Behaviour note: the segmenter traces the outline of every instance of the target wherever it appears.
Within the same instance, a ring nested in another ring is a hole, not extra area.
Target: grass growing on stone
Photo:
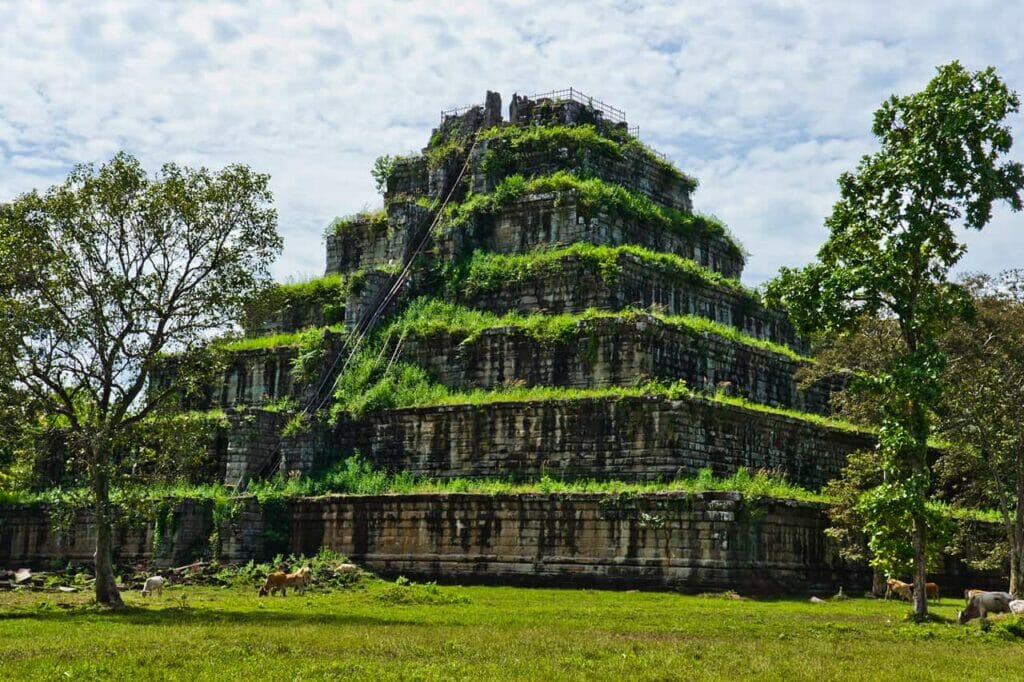
[[[326,324],[336,324],[342,322],[346,297],[359,276],[334,274],[297,282],[277,284],[270,288],[255,302],[249,305],[246,312],[245,328],[250,331],[258,331],[261,325],[270,320],[300,311],[319,309],[322,318]]]
[[[604,211],[614,216],[637,221],[647,226],[664,229],[687,238],[700,238],[713,237],[722,239],[727,245],[731,255],[743,261],[743,248],[728,231],[723,223],[716,218],[682,211],[658,204],[647,197],[617,184],[597,178],[581,178],[564,170],[548,175],[529,178],[516,174],[505,177],[496,186],[493,192],[485,194],[471,194],[461,203],[448,205],[444,210],[445,223],[453,225],[466,224],[476,215],[493,215],[512,203],[527,195],[563,192],[573,192],[581,210],[592,215]]]
[[[134,592],[125,595],[128,612],[115,615],[88,605],[88,594],[0,592],[0,667],[6,680],[59,679],[531,679],[894,680],[1011,680],[1024,665],[1021,619],[995,616],[987,633],[975,622],[963,627],[952,622],[960,600],[945,599],[930,608],[939,620],[919,626],[906,622],[906,604],[859,598],[813,605],[805,594],[791,599],[741,600],[663,593],[497,587],[436,587],[395,582],[365,581],[350,589],[259,599],[254,588],[168,587],[162,597],[143,598]]]
[[[344,332],[344,324],[337,324],[326,327],[315,327],[299,331],[244,338],[223,342],[221,346],[224,350],[235,352],[251,350],[263,350],[288,347],[295,348],[300,348],[317,345],[322,340],[325,330],[337,333]]]
[[[774,414],[845,431],[870,435],[875,432],[868,427],[824,416],[760,404],[734,397],[705,395],[689,389],[681,382],[666,384],[651,381],[639,386],[611,386],[596,388],[579,388],[552,386],[521,387],[517,386],[459,391],[432,382],[424,370],[408,363],[398,362],[386,370],[365,366],[373,363],[374,358],[367,352],[366,363],[357,363],[354,370],[344,375],[339,383],[332,412],[334,418],[344,411],[359,416],[368,411],[390,409],[469,405],[477,406],[515,402],[610,400],[630,398],[700,399],[765,413]]]
[[[753,337],[735,328],[703,317],[691,315],[672,315],[629,309],[621,311],[612,311],[591,309],[584,312],[552,315],[540,313],[524,315],[514,312],[499,316],[489,312],[470,308],[438,299],[422,298],[411,302],[407,309],[388,327],[389,332],[400,336],[411,335],[423,337],[439,333],[465,335],[465,342],[471,342],[488,329],[509,328],[517,330],[544,344],[570,342],[591,333],[590,323],[603,320],[619,320],[627,323],[653,319],[673,328],[699,335],[717,336],[739,344],[781,355],[799,362],[809,362],[808,358],[800,355],[787,346]]]
[[[672,280],[725,289],[745,297],[754,304],[761,303],[756,292],[741,285],[739,281],[704,267],[691,260],[672,253],[658,252],[636,245],[607,246],[580,242],[561,249],[541,249],[520,254],[500,254],[492,252],[477,251],[451,268],[448,278],[448,286],[452,294],[467,296],[498,291],[510,285],[562,272],[567,260],[578,260],[590,267],[608,284],[614,284],[621,273],[623,257],[632,257],[657,270],[658,275],[663,275]]]
[[[734,492],[751,499],[760,498],[789,499],[827,503],[827,497],[792,484],[782,477],[767,471],[749,472],[744,466],[731,476],[716,477],[710,469],[702,469],[697,476],[681,477],[667,481],[636,482],[617,480],[559,480],[546,475],[534,480],[488,479],[433,479],[416,477],[406,471],[392,472],[375,468],[356,454],[313,476],[296,477],[279,474],[269,479],[250,482],[244,492],[239,493],[219,483],[199,484],[172,482],[136,487],[127,492],[119,488],[111,490],[114,507],[137,506],[141,503],[181,500],[204,500],[224,504],[253,497],[259,500],[320,496],[324,495],[443,494],[515,495],[522,494],[601,494],[606,495],[672,493]],[[0,493],[0,503],[67,505],[88,495],[86,488],[58,489]]]
[[[365,210],[352,215],[335,218],[325,230],[325,237],[339,236],[354,230],[366,230],[373,234],[384,234],[388,228],[388,219],[386,210],[382,208],[375,210]]]
[[[338,298],[346,293],[345,279],[343,275],[335,273],[302,281],[275,285],[287,305],[297,305],[306,303],[311,301],[320,302],[324,299]]]
[[[259,336],[242,338],[222,343],[222,349],[235,352],[250,350],[259,350],[286,347],[298,347],[306,331],[299,331]]]
[[[611,126],[599,128],[591,124],[584,125],[496,126],[482,132],[478,139],[487,140],[488,148],[482,163],[483,170],[498,177],[529,163],[538,154],[558,154],[577,162],[584,161],[583,154],[588,152],[597,156],[621,160],[626,153],[638,154],[652,164],[671,174],[690,191],[696,189],[697,181],[651,151],[642,142],[625,131]]]
[[[606,495],[672,493],[734,492],[751,499],[758,498],[790,499],[817,502],[828,502],[827,497],[792,484],[782,477],[767,471],[750,472],[742,466],[732,476],[716,477],[710,468],[702,469],[697,476],[681,477],[667,481],[636,482],[616,480],[558,480],[545,475],[536,480],[486,479],[457,478],[453,479],[431,479],[415,477],[406,471],[393,472],[377,469],[357,456],[352,456],[315,477],[286,477],[280,475],[268,480],[251,483],[246,493],[259,497],[280,496],[291,497],[339,494],[368,495],[391,494],[471,494],[494,495],[539,494],[602,494]]]

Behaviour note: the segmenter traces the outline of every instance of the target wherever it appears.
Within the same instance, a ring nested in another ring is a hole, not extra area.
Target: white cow
[[[167,579],[161,576],[154,576],[147,578],[141,592],[144,597],[154,593],[158,595],[162,595],[162,591],[165,584],[169,582]]]
[[[958,612],[957,617],[958,624],[964,624],[974,618],[986,618],[988,613],[1005,613],[1010,611],[1010,605],[1014,598],[1007,592],[983,592],[971,596],[965,609]]]

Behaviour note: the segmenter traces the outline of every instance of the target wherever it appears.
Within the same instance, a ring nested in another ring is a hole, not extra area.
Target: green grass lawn
[[[904,621],[907,604],[859,599],[815,605],[802,600],[740,601],[673,594],[482,587],[401,586],[374,581],[344,590],[258,599],[255,590],[177,586],[145,601],[136,593],[126,595],[128,613],[111,614],[89,606],[87,594],[0,593],[0,679],[271,679],[694,679],[987,679],[1019,679],[1024,672],[1024,642],[1011,633],[1022,625],[1014,618],[993,618],[991,631],[944,621],[915,626]],[[960,602],[946,598],[933,611],[952,620]]]

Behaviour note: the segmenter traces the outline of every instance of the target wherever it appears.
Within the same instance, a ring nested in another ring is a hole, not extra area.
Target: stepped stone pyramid
[[[756,293],[739,284],[744,251],[717,220],[693,213],[691,195],[697,183],[633,136],[621,112],[570,90],[542,97],[513,97],[505,122],[498,94],[488,92],[485,104],[446,114],[421,154],[395,159],[387,173],[383,210],[336,221],[326,235],[327,268],[323,294],[291,302],[263,316],[253,328],[262,333],[294,332],[311,325],[339,323],[323,337],[322,355],[344,361],[346,347],[374,314],[384,320],[400,318],[409,302],[424,299],[490,316],[472,328],[440,317],[407,327],[400,342],[389,339],[379,353],[423,369],[431,380],[457,393],[443,405],[376,410],[287,439],[276,434],[287,414],[262,414],[259,429],[233,428],[228,440],[224,481],[232,485],[279,468],[307,473],[330,465],[342,453],[357,451],[377,465],[434,477],[537,477],[651,480],[694,474],[706,467],[727,475],[741,467],[779,470],[801,485],[816,489],[839,472],[847,452],[871,444],[866,436],[800,417],[825,414],[834,382],[802,387],[795,375],[806,363],[806,347],[781,311],[765,309]],[[241,352],[208,405],[256,407],[289,396],[305,406],[325,406],[323,387],[333,387],[338,369],[297,382],[290,368],[302,349],[286,345]],[[457,392],[506,390],[511,386],[584,389],[576,398],[497,399],[459,404]],[[587,397],[587,390],[640,385],[683,381],[690,391],[670,399],[657,393]],[[559,321],[559,332],[546,337],[535,332],[546,316]]]
[[[293,499],[272,510],[247,497],[228,524],[204,502],[181,501],[175,508],[176,532],[154,550],[154,529],[121,529],[122,556],[168,563],[189,561],[211,536],[222,559],[244,560],[329,546],[386,575],[442,580],[784,591],[865,585],[866,567],[843,563],[826,540],[823,505],[789,500],[749,500],[736,493],[543,493],[546,480],[662,482],[710,469],[719,476],[768,468],[813,491],[838,474],[850,452],[874,446],[873,436],[827,419],[828,402],[840,379],[803,387],[797,377],[809,351],[782,312],[765,308],[756,292],[741,285],[744,251],[721,222],[693,211],[694,180],[638,140],[621,111],[570,89],[540,96],[513,96],[505,119],[499,94],[487,92],[484,104],[444,113],[422,153],[378,162],[385,208],[335,221],[326,233],[326,274],[316,281],[280,286],[249,316],[246,339],[225,346],[231,358],[222,379],[188,408],[214,413],[208,460],[188,476],[244,491],[253,480],[279,475],[315,477],[357,454],[374,468],[438,479],[508,479],[538,484],[533,493],[353,495]],[[67,546],[48,534],[33,510],[12,511],[0,537],[0,557],[25,561],[92,555],[88,518]]]

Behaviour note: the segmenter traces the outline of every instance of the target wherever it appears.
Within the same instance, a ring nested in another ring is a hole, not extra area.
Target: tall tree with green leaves
[[[1024,596],[1024,418],[1024,271],[1007,271],[996,277],[982,275],[971,277],[966,283],[976,298],[976,314],[973,319],[956,323],[941,341],[949,359],[942,379],[946,390],[938,411],[938,423],[942,436],[959,446],[946,453],[939,463],[947,480],[954,481],[957,497],[970,506],[999,509],[1005,536],[1005,550],[995,553],[1001,565],[1008,555],[1010,566],[1010,591],[1017,597]]]
[[[0,233],[6,253],[0,259],[19,262],[15,277],[7,273],[0,295],[0,315],[10,325],[0,331],[0,343],[11,355],[4,369],[14,378],[4,396],[7,405],[15,394],[31,402],[35,411],[60,424],[89,492],[97,530],[95,591],[98,603],[121,606],[112,567],[112,527],[111,484],[123,467],[134,433],[154,413],[180,394],[186,373],[171,376],[156,389],[149,384],[151,373],[165,353],[179,354],[181,368],[202,353],[212,335],[231,329],[247,302],[270,282],[268,267],[281,248],[267,176],[236,164],[216,173],[167,164],[151,179],[133,156],[122,153],[97,169],[90,165],[77,166],[62,185],[20,196],[0,211]]]
[[[948,275],[966,250],[955,234],[957,226],[980,230],[990,221],[994,202],[1007,201],[1014,211],[1020,210],[1024,171],[1019,163],[1002,160],[1013,144],[1006,117],[1019,110],[1019,99],[991,69],[971,73],[956,62],[943,66],[923,91],[905,97],[892,96],[875,114],[873,128],[881,149],[862,158],[855,172],[839,177],[840,197],[826,221],[830,236],[819,252],[817,261],[802,269],[784,268],[768,289],[769,299],[786,307],[801,330],[834,332],[850,329],[866,316],[879,315],[897,320],[902,347],[889,365],[870,378],[883,420],[878,442],[886,481],[864,493],[858,508],[868,521],[869,543],[876,561],[886,562],[887,527],[906,521],[912,525],[915,591],[914,610],[919,619],[928,615],[924,591],[929,514],[925,503],[931,486],[927,442],[932,429],[933,411],[942,397],[940,380],[945,360],[937,341],[953,321],[971,314],[970,298]]]

